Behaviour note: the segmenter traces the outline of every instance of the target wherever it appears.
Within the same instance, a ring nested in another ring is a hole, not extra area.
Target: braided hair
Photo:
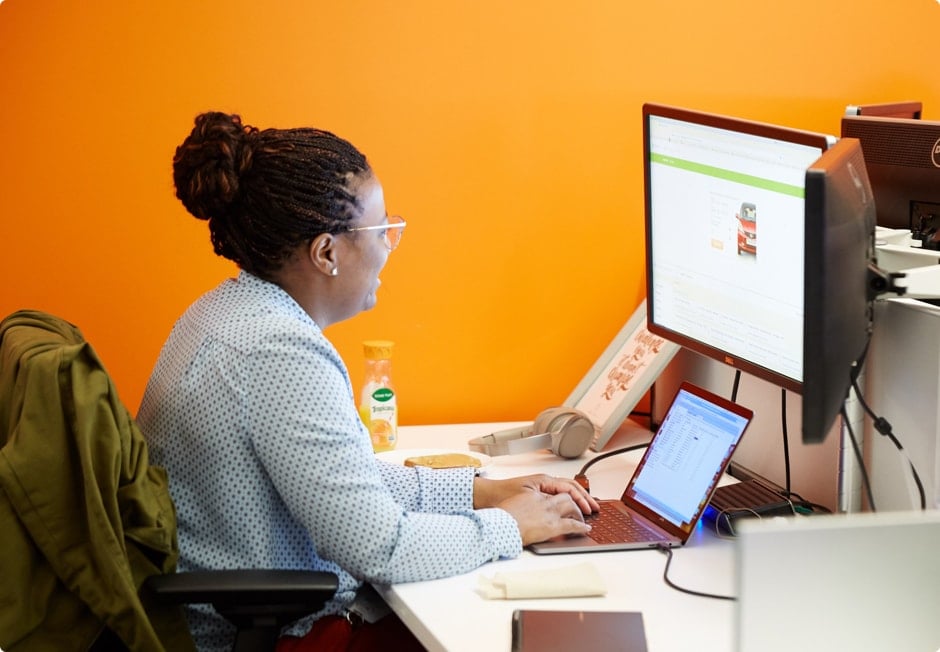
[[[244,270],[266,279],[279,269],[297,247],[323,233],[342,232],[361,209],[350,184],[354,178],[371,175],[372,171],[364,155],[348,142],[328,132],[312,128],[272,129],[260,130],[242,123],[239,115],[208,111],[196,117],[193,131],[176,150],[173,162],[173,173],[177,196],[193,217],[208,221],[215,254],[231,260]]]

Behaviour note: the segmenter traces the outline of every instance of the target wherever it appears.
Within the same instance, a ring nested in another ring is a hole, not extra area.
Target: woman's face
[[[388,259],[389,251],[385,243],[384,229],[375,229],[363,231],[342,233],[337,237],[343,241],[342,253],[337,258],[337,271],[334,281],[340,284],[344,301],[342,318],[352,317],[359,312],[371,309],[377,302],[376,294],[380,283],[379,274]],[[378,225],[388,222],[382,185],[373,174],[358,183],[354,180],[351,184],[362,208],[362,214],[351,223],[350,227],[358,227]]]

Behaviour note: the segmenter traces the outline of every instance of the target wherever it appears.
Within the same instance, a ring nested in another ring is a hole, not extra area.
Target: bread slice
[[[459,453],[443,453],[410,457],[404,460],[404,465],[409,467],[420,466],[429,467],[437,469],[466,467],[481,468],[481,462],[479,458],[471,455]]]

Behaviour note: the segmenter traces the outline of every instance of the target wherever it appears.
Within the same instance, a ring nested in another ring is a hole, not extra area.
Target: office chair
[[[121,400],[100,359],[76,327],[54,316],[36,311],[17,311],[0,322],[0,533],[0,648],[13,652],[18,649],[95,650],[194,650],[180,604],[209,603],[238,629],[233,650],[273,650],[282,625],[317,611],[334,595],[339,583],[335,573],[260,569],[174,573],[177,560],[176,519],[164,469],[149,464],[146,442]]]

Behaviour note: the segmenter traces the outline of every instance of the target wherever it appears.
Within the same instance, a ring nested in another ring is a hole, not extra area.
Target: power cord
[[[646,420],[650,430],[652,431],[655,430],[654,425],[653,418],[653,414],[652,410],[646,411],[635,410],[630,413],[629,418],[642,418]]]
[[[789,443],[786,407],[787,407],[786,398],[786,389],[781,388],[781,420],[783,451],[785,471],[785,490],[788,497],[791,492],[791,473],[790,462]]]
[[[733,515],[740,515],[741,512],[748,512],[759,520],[764,517],[756,509],[746,506],[731,506],[718,511],[714,520],[714,527],[716,536],[721,539],[735,539],[738,533],[735,530],[732,518]],[[792,516],[800,515],[800,511],[791,499],[781,496],[789,505]],[[722,524],[728,532],[727,536],[721,530]]]
[[[860,471],[868,502],[872,512],[877,512],[870,482],[864,462],[856,437],[846,410],[843,404],[841,411],[843,422],[847,430],[849,437]]]
[[[735,601],[737,597],[707,593],[685,588],[674,583],[668,576],[669,571],[673,557],[672,549],[668,546],[660,544],[657,549],[667,555],[667,560],[664,568],[663,577],[664,582],[669,586],[674,589],[684,593],[696,596],[717,599]]]
[[[830,509],[822,505],[807,500],[799,494],[795,492],[789,491],[784,496],[793,505],[796,512],[802,514],[807,515],[818,512],[827,513],[831,513]],[[792,500],[796,497],[796,501]]]
[[[908,463],[915,483],[919,492],[920,504],[921,510],[926,510],[926,500],[925,491],[916,469],[912,461],[905,451],[897,438],[893,433],[891,424],[883,417],[877,416],[867,404],[861,392],[857,382],[857,374],[853,374],[851,380],[853,389],[857,397],[865,412],[872,420],[874,428],[882,435],[887,437],[895,446],[900,453],[904,456]],[[855,445],[854,434],[853,436],[853,445]],[[872,511],[874,511],[874,506],[872,503]],[[845,412],[843,408],[843,417]]]
[[[586,474],[588,469],[596,463],[604,459],[617,455],[642,449],[648,447],[649,442],[630,446],[617,449],[600,454],[587,461],[574,477],[574,480],[580,484],[585,490],[590,491],[590,483]]]
[[[862,352],[849,374],[851,387],[864,411],[872,419],[873,427],[881,434],[887,437],[907,460],[919,494],[921,510],[926,510],[926,499],[924,489],[914,464],[893,433],[891,424],[883,417],[876,415],[866,402],[858,384],[858,378],[863,368],[871,341],[871,329],[870,327],[867,341]],[[860,449],[843,403],[841,413],[849,435],[858,464],[860,468],[871,511],[876,511],[870,483],[862,457]],[[846,399],[849,394],[846,390]]]
[[[785,499],[789,501],[795,513],[807,515],[817,512],[831,513],[830,509],[822,505],[807,500],[791,489],[791,465],[787,413],[787,392],[786,388],[781,388],[781,425],[785,486],[778,491]],[[737,374],[733,391],[734,396],[737,392]]]

